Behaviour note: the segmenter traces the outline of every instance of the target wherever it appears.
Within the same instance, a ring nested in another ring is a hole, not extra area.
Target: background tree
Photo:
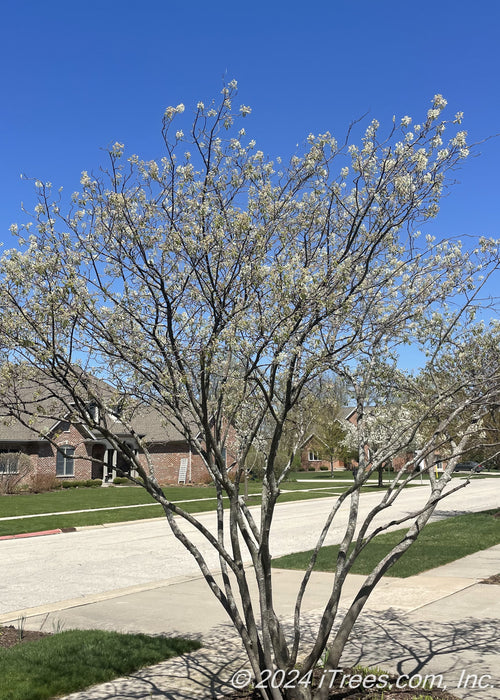
[[[304,437],[313,434],[318,438],[317,447],[320,458],[330,462],[330,471],[333,476],[333,465],[335,460],[339,460],[349,467],[352,459],[358,460],[357,447],[353,445],[349,447],[346,441],[349,425],[346,420],[346,416],[352,411],[352,402],[349,408],[349,395],[345,384],[338,376],[333,379],[327,377],[312,384],[303,400],[301,411],[308,418],[305,422],[307,429],[303,431]]]
[[[500,469],[500,413],[497,407],[493,407],[482,419],[481,425],[482,429],[477,435],[466,456],[468,460],[476,461],[482,465],[485,469]]]
[[[496,242],[481,240],[474,246],[419,237],[418,226],[435,215],[448,176],[469,153],[459,113],[451,124],[440,117],[447,102],[437,95],[421,124],[403,116],[382,136],[376,119],[369,124],[358,147],[350,142],[353,129],[341,143],[330,134],[310,135],[302,151],[286,163],[269,161],[240,127],[232,104],[237,85],[230,83],[218,104],[197,106],[192,124],[182,125],[184,105],[166,109],[163,121],[164,156],[157,162],[124,155],[124,147],[117,143],[109,151],[109,166],[98,175],[82,173],[81,188],[68,205],[40,180],[35,182],[39,199],[32,219],[20,232],[20,248],[3,256],[0,330],[7,361],[1,369],[0,384],[15,413],[24,416],[15,400],[17,380],[54,381],[69,404],[71,419],[99,430],[141,476],[145,488],[161,504],[173,533],[195,558],[207,582],[238,630],[256,679],[265,668],[278,668],[289,679],[301,653],[302,685],[262,690],[264,698],[326,698],[328,685],[313,691],[306,681],[327,648],[327,668],[336,667],[353,626],[376,583],[411,545],[446,492],[454,466],[490,405],[498,403],[498,348],[464,380],[459,350],[472,355],[464,343],[467,310],[475,306],[476,291],[498,266]],[[356,400],[360,468],[355,482],[332,505],[297,596],[292,636],[287,636],[273,606],[270,531],[281,487],[300,440],[291,440],[285,465],[275,469],[286,428],[307,390],[323,376],[340,376]],[[345,614],[338,614],[342,586],[357,556],[375,534],[390,525],[378,517],[393,503],[413,474],[397,475],[363,522],[358,521],[360,488],[373,471],[409,445],[433,406],[447,407],[436,432],[420,445],[425,455],[447,442],[448,466],[438,482],[432,477],[426,498],[396,524],[408,526],[405,537],[374,568]],[[142,454],[135,454],[106,421],[120,400],[122,424],[129,427],[137,407],[152,407],[179,429],[204,462],[217,490],[217,509],[213,531],[171,502],[155,477],[154,463],[139,435]],[[304,647],[300,608],[316,557],[343,502],[349,502],[349,520],[340,547],[329,596],[311,646]],[[362,448],[366,443],[368,398],[388,386],[415,401],[412,422],[398,427],[367,461]],[[413,342],[429,354],[428,373],[439,363],[456,370],[427,383],[425,402],[418,403],[419,382],[394,367],[400,347]],[[266,444],[261,507],[256,517],[240,496],[248,464],[262,444]],[[184,525],[194,526],[218,554],[222,583],[218,585],[201,551],[187,536]],[[499,340],[494,328],[479,338],[485,350]],[[250,600],[250,577],[257,582],[258,600]],[[242,566],[243,552],[251,556],[252,569]],[[115,388],[111,396],[91,376]],[[455,420],[466,411],[469,419],[465,427]],[[226,463],[227,446],[235,455],[234,463]],[[88,404],[100,407],[100,421]],[[336,618],[340,625],[328,642]],[[242,105],[239,118],[251,111]],[[453,424],[456,433],[443,439]],[[453,135],[444,143],[447,127]]]

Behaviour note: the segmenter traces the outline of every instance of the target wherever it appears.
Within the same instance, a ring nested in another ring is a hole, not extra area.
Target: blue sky
[[[247,132],[264,152],[289,156],[308,133],[328,130],[342,137],[350,121],[364,114],[388,124],[393,114],[423,117],[435,92],[444,94],[449,104],[449,116],[462,109],[471,141],[478,141],[500,131],[500,107],[498,31],[500,24],[500,4],[495,0],[406,3],[392,0],[328,0],[304,2],[277,0],[191,2],[91,0],[83,4],[59,0],[23,0],[4,4],[0,32],[2,67],[0,239],[12,246],[8,225],[21,220],[20,202],[33,202],[32,186],[20,180],[20,172],[63,187],[70,192],[78,188],[80,171],[97,169],[104,157],[100,149],[117,140],[125,143],[127,150],[146,158],[161,156],[160,121],[166,105],[184,102],[188,108],[219,94],[223,79],[238,79],[240,102],[252,106],[253,113],[246,123]],[[500,138],[481,145],[482,157],[468,161],[456,177],[461,181],[443,203],[441,214],[429,227],[437,234],[462,236],[480,234],[500,236],[498,205]]]

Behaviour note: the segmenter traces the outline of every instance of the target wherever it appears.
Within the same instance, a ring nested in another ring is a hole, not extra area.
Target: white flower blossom
[[[90,186],[92,181],[90,177],[89,176],[87,171],[82,171],[81,175],[80,182],[83,187]]]
[[[111,154],[114,156],[120,158],[123,154],[124,144],[119,142],[115,142],[112,147],[111,150]]]
[[[397,192],[400,196],[405,197],[410,196],[414,189],[413,180],[410,174],[409,173],[396,177],[394,180],[394,185]]]
[[[404,127],[408,126],[411,124],[412,120],[413,119],[409,116],[404,116],[401,120],[401,125]]]
[[[419,149],[415,155],[413,160],[414,160],[417,171],[423,171],[427,167],[428,159],[427,154],[425,149]]]
[[[452,145],[460,147],[464,147],[466,144],[466,140],[467,132],[465,131],[459,131],[452,140],[451,143]]]
[[[447,100],[443,98],[444,97],[440,94],[436,94],[433,99],[433,104],[434,108],[441,110],[445,108],[447,104]]]
[[[240,108],[240,114],[244,117],[251,113],[251,111],[252,111],[250,107],[245,105],[241,105]]]

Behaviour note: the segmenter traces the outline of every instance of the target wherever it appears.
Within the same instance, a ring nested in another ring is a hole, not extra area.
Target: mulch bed
[[[412,700],[415,696],[422,695],[433,700],[459,700],[456,696],[444,691],[437,689],[433,690],[427,689],[410,688],[404,689],[389,689],[389,687],[382,689],[352,689],[348,687],[340,687],[336,682],[330,690],[329,700],[380,700],[381,696],[385,700]],[[263,700],[258,690],[243,689],[228,696],[224,696],[224,700]],[[344,673],[351,676],[357,672],[351,668],[345,668]],[[397,677],[389,677],[388,680],[389,685],[396,683]],[[317,673],[321,676],[321,668]]]
[[[44,637],[49,636],[49,633],[37,631],[21,630],[13,626],[0,626],[0,648],[9,648],[21,643],[29,641],[36,641]]]
[[[433,691],[420,689],[415,689],[397,690],[391,691],[387,690],[371,691],[359,691],[344,689],[332,688],[329,696],[329,700],[380,700],[381,696],[385,700],[411,700],[420,694],[433,700],[459,700],[457,697],[446,692],[437,690]],[[262,700],[262,695],[251,693],[244,694],[233,694],[228,696],[224,696],[224,700]]]

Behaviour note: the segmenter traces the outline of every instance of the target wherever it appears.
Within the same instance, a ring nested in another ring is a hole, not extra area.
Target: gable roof
[[[30,368],[26,368],[26,373],[19,365],[16,372],[9,373],[0,379],[0,442],[39,442],[45,440],[44,436],[53,432],[61,422],[70,420],[74,401],[69,392],[65,392],[57,382]],[[152,407],[137,406],[128,423],[134,432],[149,443],[160,442],[185,442],[183,434],[157,410]],[[81,370],[80,374],[76,372],[74,388],[85,401],[85,395],[89,390],[89,406],[92,405],[90,386],[100,394],[108,395],[109,401],[116,397],[116,392],[104,382],[95,378]],[[119,415],[107,414],[104,418],[107,430],[118,436],[130,435],[130,429],[120,419]],[[102,438],[97,429],[93,432],[77,417],[71,422],[81,427],[90,440]]]
[[[356,413],[356,407],[350,406],[338,407],[338,415],[333,419],[341,424],[344,422],[348,422],[351,417]],[[307,436],[300,445],[300,449],[303,449],[312,438],[314,438],[318,440],[327,446],[327,444],[319,435],[321,431],[317,424],[313,424],[310,431]]]

